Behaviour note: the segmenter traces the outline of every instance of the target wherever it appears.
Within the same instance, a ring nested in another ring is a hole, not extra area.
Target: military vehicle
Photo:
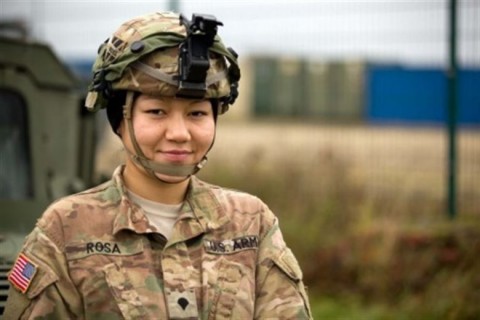
[[[83,105],[85,92],[81,82],[47,45],[0,34],[0,222],[0,316],[3,312],[9,285],[7,279],[7,274],[13,263],[26,235],[32,230],[36,221],[49,203],[60,197],[80,190],[91,185],[93,177],[95,138],[95,124],[92,115],[84,111]]]

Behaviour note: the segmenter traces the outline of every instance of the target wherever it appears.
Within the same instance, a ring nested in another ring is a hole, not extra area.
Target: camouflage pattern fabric
[[[166,96],[173,96],[179,91],[177,87],[154,78],[135,69],[130,65],[136,61],[140,61],[153,68],[166,74],[178,76],[178,47],[186,39],[186,31],[185,26],[181,25],[179,15],[171,12],[156,12],[134,18],[122,24],[107,41],[100,46],[98,55],[92,69],[94,80],[90,85],[86,103],[86,107],[92,111],[96,111],[107,106],[107,100],[94,88],[102,81],[108,82],[113,90],[130,90],[150,94]],[[230,95],[230,83],[240,80],[240,72],[237,57],[226,48],[220,37],[216,34],[213,45],[209,49],[210,54],[209,58],[210,64],[207,75],[210,76],[225,72],[223,77],[208,86],[204,98],[221,98]]]
[[[143,72],[135,68],[127,67],[125,74],[117,81],[113,83],[112,88],[118,90],[118,89],[134,91],[154,96],[168,96],[172,97],[176,95],[178,90],[177,86],[172,85],[158,80]],[[175,47],[153,52],[139,60],[140,61],[156,70],[160,70],[166,74],[171,75],[178,76],[178,59],[179,51],[178,47]],[[205,98],[226,97],[230,92],[230,85],[226,76],[208,86]],[[211,52],[210,57],[210,68],[208,69],[207,76],[213,76],[227,69],[226,63],[224,58]]]
[[[3,319],[248,319],[311,319],[308,298],[302,280],[302,273],[294,256],[285,244],[275,216],[262,201],[251,195],[210,185],[192,176],[187,196],[169,242],[150,225],[143,211],[128,198],[122,179],[122,167],[118,167],[110,181],[90,190],[61,199],[50,206],[39,220],[34,230],[27,238],[21,253],[38,269],[24,294],[12,286]]]

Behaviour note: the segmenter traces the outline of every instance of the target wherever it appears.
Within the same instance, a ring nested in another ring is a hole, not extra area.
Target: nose
[[[184,115],[180,113],[172,113],[168,119],[167,124],[165,136],[167,140],[172,141],[179,143],[189,141],[191,137],[187,122]]]

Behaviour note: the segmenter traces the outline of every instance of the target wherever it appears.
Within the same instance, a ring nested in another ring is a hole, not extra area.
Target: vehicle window
[[[32,185],[28,135],[27,108],[21,96],[14,92],[0,89],[0,190],[0,199],[18,200],[30,198],[34,195]]]

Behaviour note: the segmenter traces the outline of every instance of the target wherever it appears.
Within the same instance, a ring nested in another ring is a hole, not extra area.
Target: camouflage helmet
[[[91,111],[96,111],[107,106],[111,93],[117,90],[135,91],[151,95],[170,96],[178,96],[180,87],[179,74],[179,58],[182,45],[186,40],[189,31],[186,24],[182,22],[183,16],[170,12],[157,12],[135,18],[122,24],[118,30],[100,46],[97,57],[92,69],[93,80],[89,86],[86,102],[86,107]],[[237,90],[240,73],[236,53],[231,49],[225,47],[219,36],[215,34],[213,41],[209,46],[208,68],[204,85],[205,89],[202,93],[202,98],[209,99],[213,98],[221,100],[219,112],[224,113],[230,104],[234,102],[238,94]]]

